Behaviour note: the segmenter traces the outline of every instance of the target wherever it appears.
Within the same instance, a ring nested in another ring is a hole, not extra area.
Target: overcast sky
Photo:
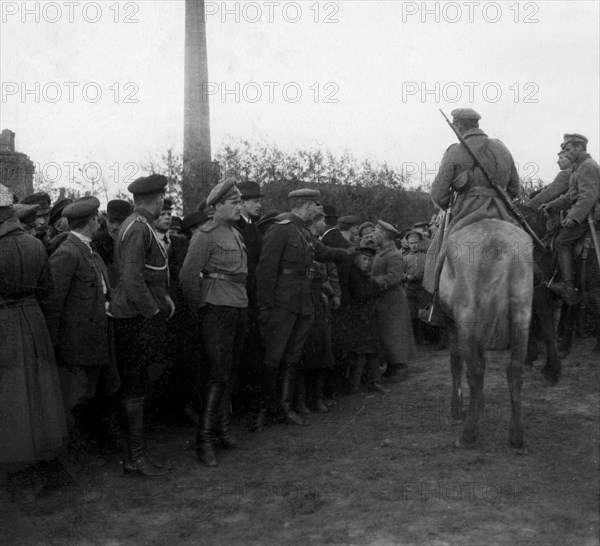
[[[588,151],[599,160],[599,33],[599,1],[501,2],[418,2],[345,0],[334,2],[206,2],[208,43],[212,143],[213,153],[228,136],[274,144],[288,151],[316,146],[339,153],[347,149],[360,159],[368,156],[414,174],[415,181],[430,180],[444,152],[456,139],[437,110],[471,106],[482,115],[481,127],[491,136],[502,140],[511,150],[523,178],[532,177],[551,181],[557,172],[556,155],[564,132],[580,132],[589,138]],[[131,2],[2,2],[1,50],[1,126],[17,133],[17,149],[28,154],[51,178],[56,176],[55,162],[67,176],[70,163],[98,162],[108,180],[135,175],[134,166],[172,146],[180,151],[183,143],[184,1],[145,1]]]

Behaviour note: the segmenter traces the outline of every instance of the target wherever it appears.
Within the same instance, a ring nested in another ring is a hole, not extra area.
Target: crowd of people
[[[196,451],[202,464],[216,466],[215,446],[236,447],[230,425],[231,412],[252,415],[252,430],[259,431],[271,423],[306,425],[309,412],[326,412],[342,393],[390,392],[390,383],[405,380],[415,352],[414,330],[423,339],[416,312],[428,299],[421,286],[426,251],[436,223],[424,222],[401,231],[386,221],[369,222],[351,214],[339,214],[334,206],[322,204],[318,190],[302,189],[289,193],[290,210],[261,212],[264,195],[256,182],[240,180],[230,172],[209,194],[198,210],[180,218],[173,215],[173,202],[164,196],[167,179],[158,173],[138,179],[129,186],[133,201],[111,200],[103,213],[96,197],[52,201],[46,193],[29,194],[18,203],[8,188],[2,187],[0,238],[2,270],[0,315],[11,343],[2,343],[3,361],[19,364],[2,370],[0,393],[5,410],[0,427],[0,462],[13,464],[50,460],[62,452],[84,464],[123,450],[123,471],[160,477],[169,470],[147,455],[144,438],[148,407],[161,402],[161,394],[174,394],[174,410],[197,425]]]
[[[195,445],[198,461],[207,466],[218,465],[216,446],[227,450],[237,446],[230,424],[232,412],[252,415],[252,430],[259,432],[273,422],[306,427],[309,412],[327,412],[341,393],[389,393],[391,384],[408,378],[418,343],[447,343],[440,331],[420,321],[420,311],[432,303],[444,232],[485,217],[515,222],[487,180],[460,146],[448,148],[431,193],[441,212],[453,206],[451,222],[443,222],[443,213],[403,230],[382,219],[371,222],[350,212],[341,214],[313,188],[291,191],[288,211],[262,211],[263,192],[258,184],[227,173],[196,211],[181,218],[173,216],[173,202],[165,197],[167,178],[156,173],[129,184],[132,201],[112,200],[102,214],[96,197],[52,201],[46,193],[33,193],[17,203],[10,189],[0,185],[0,319],[3,339],[0,345],[0,461],[16,484],[33,463],[50,465],[60,453],[89,461],[90,441],[86,423],[93,422],[94,444],[106,453],[123,453],[123,471],[146,476],[164,476],[170,468],[148,454],[145,439],[148,409],[168,390],[179,412],[198,426]],[[567,134],[562,148],[570,163],[531,206],[567,210],[557,242],[561,281],[552,288],[568,302],[573,290],[571,245],[585,230],[582,221],[598,202],[600,179],[597,165],[585,151],[587,138]],[[470,108],[453,111],[454,125],[503,176],[502,188],[513,198],[520,185],[509,151],[499,142],[489,138],[478,128],[479,115]]]

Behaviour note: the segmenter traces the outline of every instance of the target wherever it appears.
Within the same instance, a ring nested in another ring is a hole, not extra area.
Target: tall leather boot
[[[313,384],[314,392],[313,394],[314,406],[318,413],[325,413],[329,412],[328,406],[326,404],[324,398],[323,390],[324,384],[324,378],[325,370],[315,370],[315,379]]]
[[[264,365],[262,372],[262,376],[259,405],[259,410],[255,422],[252,427],[252,431],[257,432],[262,432],[266,424],[268,411],[273,409],[275,396],[277,385],[278,368]]]
[[[154,465],[145,455],[144,432],[144,397],[124,400],[123,404],[126,414],[128,428],[127,432],[128,442],[128,458],[124,463],[123,469],[125,473],[133,473],[151,477],[163,476],[169,471],[165,468],[160,468]]]
[[[300,370],[297,374],[295,383],[294,402],[294,407],[297,413],[302,414],[309,414],[310,412],[306,404],[306,373]]]
[[[223,389],[222,385],[218,384],[210,384],[205,398],[197,434],[196,445],[196,449],[198,460],[207,466],[217,466],[212,440],[212,432],[216,425]]]
[[[567,245],[561,245],[557,250],[558,265],[561,273],[561,282],[553,283],[548,285],[548,288],[561,297],[567,305],[575,305],[580,299],[578,294],[574,287],[574,272],[572,260],[572,253],[571,248]]]
[[[292,401],[294,392],[296,371],[296,364],[285,363],[283,368],[279,392],[279,408],[283,416],[283,420],[288,424],[300,425],[301,426],[307,425],[307,421],[296,413],[292,408]]]
[[[105,438],[104,447],[108,452],[117,454],[125,451],[126,448],[122,432],[120,406],[119,396],[115,395],[111,395],[102,399],[100,406],[100,416],[105,428]]]
[[[225,387],[219,406],[216,424],[214,431],[214,436],[217,442],[225,449],[234,449],[238,447],[237,441],[235,439],[231,434],[230,427],[230,411],[231,403],[232,387],[231,382]]]

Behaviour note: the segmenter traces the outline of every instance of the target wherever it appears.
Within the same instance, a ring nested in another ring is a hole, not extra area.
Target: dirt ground
[[[394,386],[391,395],[347,396],[328,414],[312,415],[309,428],[274,425],[259,435],[235,427],[244,449],[217,454],[221,466],[211,470],[196,463],[194,451],[188,448],[195,432],[190,428],[173,428],[149,434],[153,452],[171,460],[175,468],[167,477],[152,479],[124,476],[117,462],[99,469],[81,471],[76,485],[51,492],[34,503],[19,505],[0,499],[0,543],[24,545],[236,544],[310,544],[545,545],[599,545],[599,354],[591,354],[593,340],[578,340],[573,353],[565,360],[563,377],[556,387],[548,387],[539,372],[542,364],[526,369],[523,396],[523,412],[528,453],[518,455],[507,448],[509,402],[504,367],[508,357],[506,352],[490,352],[486,380],[486,413],[477,447],[461,451],[451,446],[461,427],[449,422],[450,373],[447,353],[421,348],[410,379]]]

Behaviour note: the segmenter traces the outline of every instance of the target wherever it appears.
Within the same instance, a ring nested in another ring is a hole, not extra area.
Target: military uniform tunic
[[[112,295],[109,310],[114,319],[116,356],[121,378],[124,399],[131,399],[143,396],[147,393],[149,382],[148,368],[152,365],[160,365],[164,360],[162,351],[165,332],[165,324],[169,307],[166,299],[169,274],[167,255],[152,226],[155,217],[145,208],[136,208],[133,212],[123,223],[119,231],[115,245],[115,261],[119,269],[119,281]]]

